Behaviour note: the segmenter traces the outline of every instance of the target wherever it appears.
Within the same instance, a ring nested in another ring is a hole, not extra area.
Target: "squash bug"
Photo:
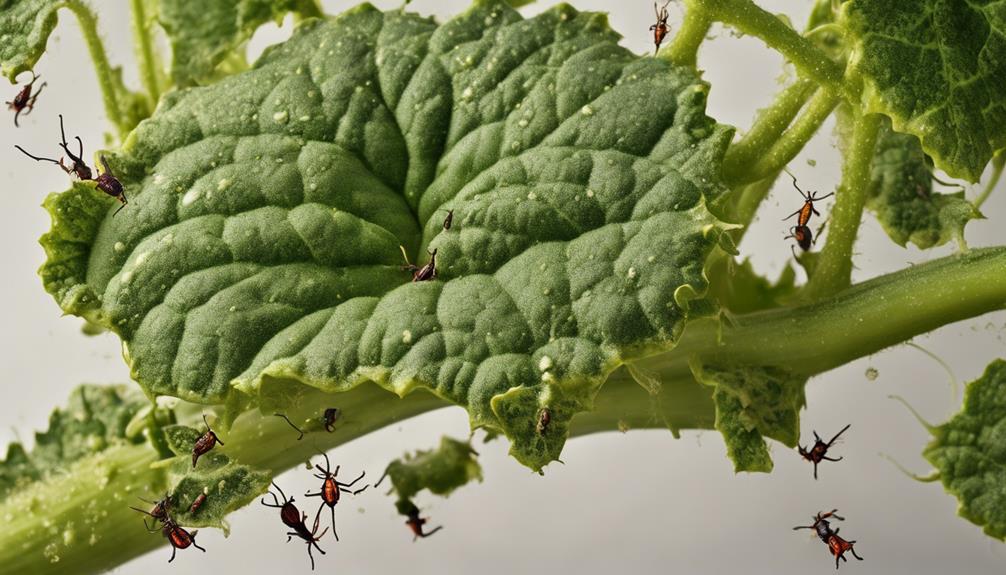
[[[413,273],[413,282],[419,282],[433,280],[437,278],[436,262],[437,248],[432,251],[427,253],[430,255],[430,261],[425,265],[420,268]]]
[[[798,216],[798,227],[802,226],[806,227],[812,215],[821,215],[814,207],[814,202],[822,200],[834,195],[834,191],[823,196],[816,196],[817,192],[808,193],[799,188],[795,176],[790,174],[793,180],[793,184],[796,189],[801,195],[805,201],[804,205],[798,210],[783,219],[784,222],[794,216]],[[808,228],[808,236],[810,236]]]
[[[308,547],[308,551],[313,571],[315,567],[312,551],[312,546],[324,555],[325,551],[320,548],[316,543],[327,533],[328,527],[320,535],[316,535],[319,525],[320,509],[314,520],[312,531],[308,529],[305,523],[307,515],[299,510],[294,504],[294,498],[287,498],[279,486],[272,481],[272,486],[276,488],[283,500],[281,503],[278,497],[270,489],[269,494],[273,496],[274,502],[270,504],[263,498],[260,502],[265,506],[280,509],[280,516],[283,523],[294,531],[287,533],[289,543],[293,536],[298,536],[306,542]]]
[[[443,222],[443,230],[449,230],[452,225],[454,214],[454,210],[453,209],[449,210],[440,210],[447,213],[447,215]]]
[[[91,168],[82,160],[83,148],[82,142],[79,136],[75,137],[78,144],[78,154],[76,155],[71,152],[66,141],[62,114],[59,114],[62,141],[60,146],[73,162],[72,166],[68,166],[63,163],[63,158],[56,160],[49,158],[35,156],[29,153],[19,146],[15,145],[16,148],[29,157],[37,161],[45,161],[53,163],[57,165],[68,174],[74,175],[79,179],[84,181],[93,179]]]
[[[818,435],[814,430],[815,444],[808,450],[802,446],[798,446],[798,452],[805,460],[810,461],[814,464],[814,478],[817,479],[817,466],[823,460],[835,462],[842,460],[842,457],[834,458],[830,458],[826,456],[827,451],[835,442],[852,424],[848,424],[837,433],[829,442],[825,443]]]
[[[113,214],[113,217],[127,205],[128,201],[125,195],[123,187],[121,183],[111,172],[104,155],[99,155],[99,160],[104,170],[94,179],[96,186],[99,190],[120,201],[121,205]]]
[[[341,412],[338,408],[325,408],[323,415],[323,421],[326,431],[330,433],[334,431],[334,426],[336,421],[339,417]]]
[[[419,509],[413,504],[409,510],[407,515],[408,519],[405,523],[414,534],[414,542],[419,538],[426,538],[443,529],[443,526],[438,526],[429,531],[424,532],[424,526],[428,520],[427,518],[421,518]]]
[[[218,442],[221,446],[225,445],[213,431],[209,425],[204,414],[202,419],[208,430],[195,442],[192,451],[192,467],[195,468],[198,460],[201,456],[213,449]]]
[[[189,510],[190,514],[195,514],[207,499],[207,495],[205,492],[199,494],[192,503]]]
[[[274,413],[274,416],[280,417],[284,419],[291,427],[299,433],[298,441],[303,439],[305,433],[291,421],[286,415],[279,413]]]
[[[539,413],[538,421],[536,425],[536,433],[539,435],[543,435],[547,430],[551,420],[551,414],[549,408],[543,408]]]
[[[670,0],[667,0],[659,9],[655,1],[654,5],[654,9],[657,20],[655,24],[651,25],[649,29],[653,31],[655,47],[655,55],[657,54],[662,43],[668,32],[668,27],[667,22],[669,15],[667,10]]]
[[[39,77],[34,71],[31,71],[32,75],[32,80],[19,91],[12,101],[4,102],[8,105],[8,109],[15,111],[14,121],[15,127],[19,127],[18,119],[20,114],[29,115],[32,111],[37,99],[47,83],[43,82],[40,86],[38,91],[32,94],[33,86]]]
[[[350,483],[343,483],[336,480],[340,467],[338,465],[333,473],[330,469],[330,461],[326,453],[322,453],[327,464],[323,470],[319,464],[314,467],[320,472],[314,476],[323,480],[322,489],[317,493],[306,493],[305,497],[321,497],[322,501],[318,513],[327,505],[330,509],[331,515],[331,529],[337,541],[339,540],[335,526],[335,507],[338,503],[343,489],[355,496],[369,487],[369,485],[365,485],[360,489],[353,491],[348,490],[365,476],[365,471]]]
[[[862,561],[862,557],[858,556],[854,549],[855,540],[848,541],[838,535],[840,528],[835,528],[833,531],[827,518],[832,517],[837,520],[844,521],[843,517],[837,515],[837,509],[833,509],[832,511],[825,513],[818,512],[814,519],[814,524],[807,526],[797,526],[792,530],[809,529],[814,530],[821,541],[827,544],[832,555],[835,556],[835,565],[837,570],[839,567],[839,558],[843,561],[847,561],[843,554],[850,551],[856,559]]]

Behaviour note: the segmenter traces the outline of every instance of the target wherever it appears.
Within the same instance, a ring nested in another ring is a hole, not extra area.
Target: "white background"
[[[685,432],[679,441],[661,430],[612,433],[569,441],[563,454],[564,465],[552,465],[541,478],[507,457],[504,440],[479,446],[486,482],[466,487],[447,500],[422,494],[418,502],[443,532],[415,544],[384,492],[371,490],[338,508],[341,543],[322,542],[330,554],[319,559],[319,572],[404,574],[549,572],[604,573],[826,573],[835,571],[826,547],[807,532],[790,531],[818,510],[838,507],[848,519],[841,527],[867,561],[843,564],[844,573],[1004,573],[1006,549],[955,514],[956,502],[937,485],[913,482],[877,454],[886,452],[920,475],[930,471],[919,455],[929,436],[889,394],[901,394],[935,423],[958,409],[946,372],[918,350],[902,346],[816,377],[810,383],[802,430],[829,436],[849,422],[852,427],[834,453],[846,460],[821,467],[821,480],[813,481],[810,464],[778,444],[772,446],[776,467],[772,474],[735,475],[717,432]],[[108,128],[86,50],[73,18],[66,12],[37,69],[49,83],[36,111],[16,131],[9,121],[0,122],[0,187],[4,195],[0,238],[6,275],[0,289],[7,310],[0,348],[0,446],[18,437],[31,443],[32,431],[45,427],[49,411],[79,382],[119,382],[129,380],[115,336],[84,337],[77,318],[63,317],[34,274],[44,257],[36,239],[48,229],[48,217],[39,205],[46,193],[67,188],[67,178],[58,169],[29,161],[11,148],[17,142],[32,150],[52,150],[58,134],[57,112],[66,114],[69,132],[82,134],[91,154]],[[199,534],[208,554],[184,550],[170,567],[166,547],[119,568],[119,573],[296,573],[310,570],[302,543],[287,544],[275,511],[253,505],[233,515],[230,539],[211,529]],[[699,64],[712,84],[709,115],[744,129],[757,108],[767,105],[783,77],[781,60],[753,38],[737,38],[714,27],[715,39],[703,45]],[[331,456],[349,475],[362,468],[374,475],[403,451],[434,446],[442,433],[465,436],[468,419],[459,407],[421,416],[331,451]],[[915,341],[946,359],[961,382],[976,378],[991,359],[1003,356],[1004,313],[952,325]],[[773,278],[790,255],[781,218],[800,204],[797,195],[785,181],[771,195],[741,250]],[[952,245],[925,253],[895,246],[868,215],[857,248],[855,278],[859,280],[954,251]],[[640,53],[651,49],[652,5],[647,1],[576,0],[577,8],[610,11],[611,24],[626,37],[623,44]],[[830,123],[790,167],[807,187],[830,191],[838,181],[838,163]],[[137,86],[125,0],[95,0],[112,62],[126,65],[126,80]],[[983,209],[989,220],[970,224],[967,235],[972,246],[1003,244],[1006,195],[999,189]],[[444,18],[461,11],[467,0],[418,0],[410,9]],[[811,0],[758,0],[762,6],[805,22]],[[278,478],[289,494],[316,488],[316,481],[300,468]],[[253,39],[255,54],[290,31],[270,26]],[[534,15],[556,2],[544,1],[524,9]],[[341,11],[351,3],[326,1],[327,11]],[[671,24],[675,30],[683,12],[671,6]],[[874,382],[863,376],[869,366],[880,371]]]

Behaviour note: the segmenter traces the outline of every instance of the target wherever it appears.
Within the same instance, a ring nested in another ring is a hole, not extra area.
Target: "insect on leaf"
[[[919,137],[923,150],[935,161],[936,166],[952,176],[977,182],[994,152],[1006,146],[1006,91],[1002,82],[1006,75],[1006,3],[996,0],[977,2],[950,0],[852,0],[844,4],[844,22],[849,30],[853,47],[852,62],[865,81],[864,101],[868,110],[885,114],[892,119],[895,130]]]
[[[536,470],[559,456],[572,415],[589,408],[598,388],[622,362],[673,348],[696,299],[707,287],[702,268],[725,228],[705,207],[725,192],[717,173],[733,131],[705,116],[706,87],[692,71],[621,49],[604,16],[561,6],[526,20],[503,2],[483,1],[444,25],[398,10],[384,13],[365,5],[328,20],[305,20],[286,43],[269,48],[253,69],[207,87],[171,93],[109,161],[130,197],[129,209],[112,218],[108,209],[96,214],[86,190],[76,187],[48,202],[54,221],[43,278],[65,312],[84,316],[118,333],[125,343],[133,376],[147,392],[207,404],[242,405],[268,385],[302,385],[337,393],[371,380],[400,396],[422,388],[468,409],[472,425],[506,433],[516,458]],[[413,283],[402,267],[401,245],[420,267],[428,250],[438,250],[437,280]],[[454,209],[453,227],[444,231],[442,210]],[[539,412],[550,409],[550,425],[538,429]]]

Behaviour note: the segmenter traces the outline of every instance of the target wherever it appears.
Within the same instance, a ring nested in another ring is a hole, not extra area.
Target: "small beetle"
[[[317,493],[306,493],[305,497],[322,497],[322,503],[319,507],[318,515],[326,504],[330,508],[331,516],[331,528],[337,541],[339,540],[335,526],[335,507],[338,503],[343,489],[350,488],[365,476],[365,471],[350,483],[343,483],[335,480],[341,466],[337,466],[334,472],[330,472],[330,462],[327,453],[322,453],[327,464],[323,470],[318,464],[314,467],[321,473],[314,476],[323,480],[322,489]],[[361,488],[354,491],[347,490],[346,492],[356,495],[367,489],[370,485],[365,485]]]
[[[32,69],[32,80],[19,91],[12,101],[4,102],[8,105],[8,109],[15,111],[14,121],[15,127],[19,127],[18,119],[20,114],[28,115],[32,112],[36,101],[42,91],[47,84],[44,82],[40,85],[39,90],[32,94],[33,85],[39,77]]]
[[[668,0],[658,9],[656,2],[654,5],[654,9],[657,20],[655,24],[651,25],[649,29],[654,32],[655,54],[656,56],[662,43],[668,32],[667,22],[669,15],[667,10],[670,0]]]
[[[99,190],[120,201],[121,205],[113,214],[113,217],[127,205],[128,201],[125,195],[123,187],[121,183],[111,172],[104,155],[99,155],[99,160],[103,168],[103,172],[94,179],[96,186]]]
[[[798,227],[807,225],[812,215],[821,215],[814,207],[814,202],[822,200],[834,195],[834,192],[818,197],[815,192],[811,193],[804,192],[798,185],[795,176],[790,174],[793,181],[793,185],[805,200],[804,205],[798,210],[783,219],[783,221],[790,219],[794,216],[798,216]],[[809,238],[809,229],[807,233]]]
[[[414,534],[414,542],[419,538],[426,538],[443,529],[443,526],[438,526],[429,531],[424,532],[424,525],[427,523],[428,519],[420,517],[420,510],[413,504],[407,515],[408,519],[405,523]]]
[[[835,462],[842,460],[842,457],[836,458],[830,458],[826,456],[827,451],[844,432],[852,425],[848,424],[837,433],[829,442],[825,443],[818,435],[814,430],[815,444],[808,450],[803,447],[798,445],[798,451],[801,456],[808,461],[811,461],[814,465],[814,478],[817,479],[817,466],[823,460]]]
[[[303,439],[305,433],[291,421],[286,415],[279,413],[274,413],[274,416],[280,417],[284,419],[291,427],[299,433],[298,441]]]
[[[198,460],[201,456],[213,449],[218,442],[221,446],[225,445],[213,431],[209,425],[204,414],[202,419],[208,430],[195,442],[192,451],[192,467],[195,468]]]
[[[273,497],[274,503],[270,504],[263,498],[260,502],[266,507],[279,508],[282,522],[294,531],[287,533],[289,542],[293,536],[298,536],[306,542],[308,547],[308,551],[313,571],[315,567],[312,551],[312,546],[324,555],[326,552],[317,545],[317,541],[323,537],[329,528],[326,528],[321,534],[316,536],[319,525],[320,512],[315,518],[312,531],[308,529],[305,523],[307,517],[306,513],[302,513],[294,504],[294,498],[287,498],[279,486],[272,481],[272,486],[276,488],[283,500],[281,503],[275,494],[270,489],[269,494]]]
[[[546,432],[551,421],[551,411],[547,408],[543,408],[539,413],[538,420],[536,426],[536,432],[538,435],[542,435]]]
[[[327,432],[332,433],[334,430],[335,421],[339,418],[341,411],[337,408],[325,408],[323,415],[324,426]]]
[[[843,554],[850,551],[855,558],[862,561],[862,557],[858,556],[854,549],[855,540],[848,541],[838,535],[840,528],[832,529],[827,518],[832,517],[837,520],[844,521],[843,517],[837,515],[837,509],[833,509],[832,511],[825,513],[818,512],[814,519],[814,524],[807,526],[797,526],[792,530],[809,529],[814,530],[821,541],[827,544],[832,555],[835,556],[835,565],[837,570],[839,567],[839,558],[843,561],[847,561]]]

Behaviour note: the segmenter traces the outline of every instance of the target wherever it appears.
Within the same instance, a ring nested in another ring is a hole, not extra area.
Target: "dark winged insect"
[[[453,209],[449,210],[440,210],[448,213],[443,222],[443,230],[449,230],[452,225],[454,214],[454,210]]]
[[[284,419],[291,427],[299,433],[298,441],[304,438],[304,432],[291,421],[286,415],[279,413],[275,413],[274,416],[280,417]]]
[[[168,513],[169,512],[170,500],[169,496],[167,492],[162,500],[155,502],[150,501],[140,498],[140,500],[153,505],[153,507],[149,512],[135,507],[130,506],[130,508],[151,517],[156,521],[166,522],[170,520]],[[144,517],[144,523],[149,531],[157,531],[153,529],[145,522],[147,521]]]
[[[319,525],[320,509],[314,520],[313,529],[309,530],[305,523],[307,515],[299,510],[294,504],[294,498],[287,498],[279,486],[272,482],[272,486],[276,488],[282,498],[282,503],[271,489],[269,493],[275,501],[270,504],[264,498],[260,501],[264,506],[280,509],[280,516],[283,524],[294,530],[287,533],[289,543],[294,535],[299,537],[307,543],[309,555],[313,571],[315,566],[311,547],[317,548],[324,556],[325,552],[317,545],[317,541],[321,539],[329,528],[326,528],[320,535],[316,535]]]
[[[335,507],[339,502],[343,488],[348,493],[355,495],[367,489],[370,485],[365,485],[360,489],[353,491],[348,490],[366,475],[364,470],[356,479],[349,483],[338,482],[336,478],[341,466],[337,466],[333,473],[330,469],[330,461],[326,453],[322,453],[325,459],[326,465],[323,470],[319,464],[314,467],[321,473],[316,473],[315,477],[324,480],[321,489],[318,493],[306,493],[305,497],[321,497],[323,503],[319,506],[318,515],[325,506],[330,507],[331,517],[331,529],[337,541],[339,540],[335,526]]]
[[[116,211],[113,216],[123,209],[128,203],[122,184],[111,172],[104,155],[99,155],[99,160],[102,166],[103,170],[94,180],[96,182],[96,186],[99,190],[120,201],[121,205]]]
[[[536,426],[536,433],[539,435],[543,435],[547,430],[551,420],[551,414],[549,408],[543,408],[539,413],[538,420]]]
[[[208,495],[205,493],[200,493],[195,499],[192,503],[189,510],[191,514],[196,513],[206,500]]]
[[[795,176],[790,174],[793,181],[793,185],[805,200],[804,205],[798,210],[786,217],[783,221],[790,219],[794,216],[798,216],[798,227],[802,226],[806,227],[812,215],[816,215],[820,216],[820,214],[814,207],[814,202],[822,200],[834,195],[834,191],[823,196],[816,196],[817,192],[808,193],[799,188]],[[808,238],[810,236],[808,228]]]
[[[19,91],[12,101],[6,102],[8,109],[15,111],[14,122],[15,126],[19,127],[18,119],[20,114],[28,115],[32,112],[36,101],[39,95],[47,84],[44,81],[36,92],[32,93],[33,86],[39,77],[32,70],[32,80]]]
[[[803,251],[809,251],[813,242],[813,235],[809,227],[804,225],[790,227],[790,235],[784,237],[784,239],[795,239],[797,243]]]
[[[73,162],[71,166],[64,165],[62,158],[56,160],[49,158],[35,156],[29,153],[19,146],[15,145],[16,148],[29,157],[37,161],[45,161],[53,163],[57,165],[68,174],[74,175],[81,180],[92,180],[92,169],[82,160],[83,148],[82,142],[79,136],[75,137],[78,144],[78,155],[71,152],[66,141],[62,115],[59,114],[62,141],[60,146]]]
[[[835,565],[837,570],[839,567],[839,560],[848,561],[843,554],[848,551],[858,560],[864,560],[854,550],[855,540],[848,541],[838,535],[840,528],[835,528],[833,531],[827,518],[831,517],[844,522],[844,518],[837,515],[837,509],[833,509],[832,511],[825,513],[818,512],[814,519],[814,524],[807,526],[797,526],[792,530],[809,529],[814,530],[821,541],[827,544],[831,553],[835,558]]]
[[[842,457],[834,458],[830,458],[826,456],[827,451],[835,442],[852,424],[848,424],[837,433],[831,440],[826,443],[821,439],[815,431],[813,432],[815,440],[815,444],[808,450],[802,446],[798,446],[798,451],[801,456],[808,461],[811,461],[814,465],[814,478],[817,479],[817,466],[823,460],[835,462],[842,460]]]
[[[428,519],[420,517],[420,510],[413,504],[407,515],[408,519],[405,523],[415,535],[413,541],[415,541],[419,538],[427,538],[443,528],[443,526],[438,526],[429,531],[424,532],[424,525],[427,523]]]
[[[218,442],[221,446],[225,445],[213,431],[209,425],[204,414],[203,420],[208,430],[195,442],[192,452],[192,467],[195,468],[198,460],[201,456],[213,449]]]
[[[659,8],[654,2],[654,10],[657,22],[649,27],[653,31],[655,47],[655,54],[658,52],[661,45],[668,32],[667,22],[669,15],[667,10],[670,0],[668,0]]]
[[[436,266],[436,262],[437,248],[432,251],[427,253],[430,255],[430,261],[425,265],[414,272],[412,281],[415,282],[427,281],[436,279],[437,275]]]
[[[340,415],[340,410],[337,408],[326,408],[323,414],[323,420],[326,431],[330,433],[334,431],[334,425],[336,421]]]
[[[172,547],[172,555],[168,562],[172,562],[175,558],[177,549],[185,549],[192,546],[204,552],[207,551],[195,542],[195,538],[198,532],[195,530],[190,533],[169,518],[164,523],[160,530],[163,536],[167,538]]]

